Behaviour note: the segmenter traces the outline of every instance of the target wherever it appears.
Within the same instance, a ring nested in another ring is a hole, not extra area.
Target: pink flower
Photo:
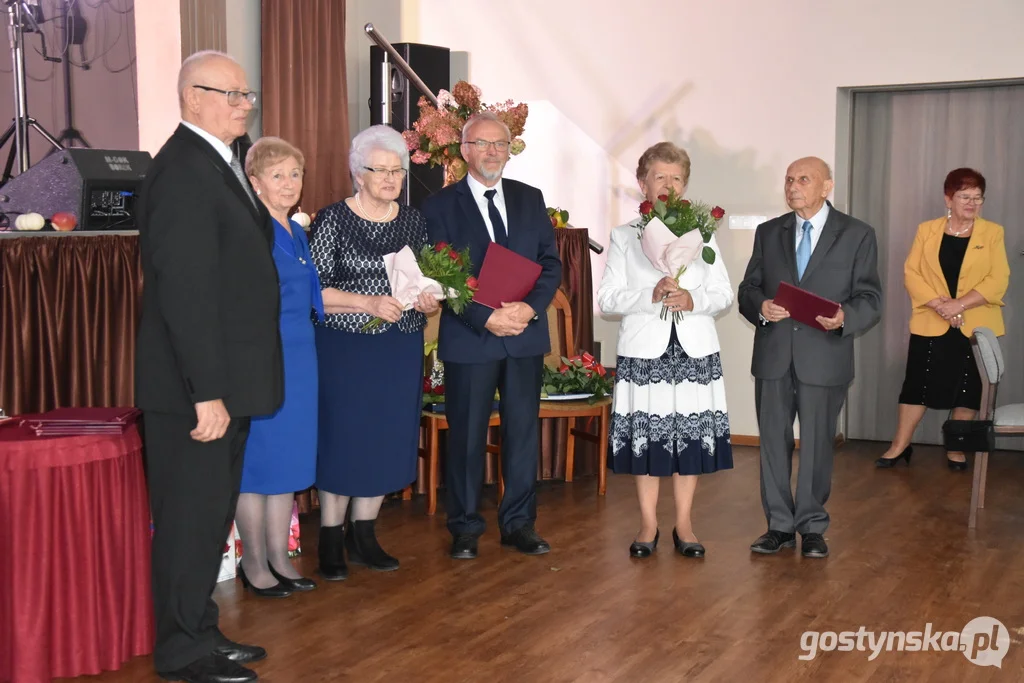
[[[430,155],[425,151],[421,150],[417,150],[412,153],[411,159],[412,163],[421,164],[427,163],[430,159]]]
[[[420,134],[415,130],[406,130],[402,134],[408,149],[412,151],[418,150],[420,146]]]

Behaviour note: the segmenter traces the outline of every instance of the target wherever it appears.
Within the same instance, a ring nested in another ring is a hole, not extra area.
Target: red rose
[[[715,220],[719,220],[724,217],[725,213],[724,209],[718,206],[715,206],[710,213]]]
[[[639,210],[640,214],[645,215],[653,211],[653,204],[649,201],[646,200],[640,204]]]
[[[437,243],[434,248],[436,252],[440,253],[441,252],[448,248],[448,244],[447,243],[442,241],[442,242]]]
[[[690,206],[691,202],[688,200],[685,199],[681,200],[681,205],[685,207],[688,206]]]
[[[657,197],[658,199],[659,200],[663,202],[667,202],[669,198],[667,194],[662,194]]]
[[[478,282],[477,278],[470,276],[466,282],[467,287],[474,290],[478,288]]]
[[[452,261],[453,261],[457,264],[461,265],[461,258],[459,254],[453,250],[449,252],[449,255]]]
[[[434,391],[435,395],[444,395],[445,391],[445,388],[443,384],[439,385],[438,385]]]
[[[432,389],[431,381],[429,377],[424,377],[423,382],[423,392],[428,394],[431,393]]]

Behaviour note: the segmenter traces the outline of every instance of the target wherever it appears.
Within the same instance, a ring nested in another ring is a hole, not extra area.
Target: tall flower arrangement
[[[438,95],[438,106],[434,107],[425,97],[421,97],[418,103],[420,114],[412,129],[403,133],[413,163],[445,166],[446,172],[446,183],[461,180],[468,170],[461,153],[461,136],[463,127],[471,115],[484,111],[494,112],[509,128],[512,136],[510,152],[514,156],[525,150],[525,142],[521,139],[528,113],[528,105],[524,103],[516,104],[512,100],[490,105],[481,102],[481,89],[464,81],[459,81],[450,92],[442,89]]]

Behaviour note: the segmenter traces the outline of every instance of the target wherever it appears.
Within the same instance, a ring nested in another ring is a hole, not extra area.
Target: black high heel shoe
[[[280,574],[274,569],[273,565],[268,562],[268,567],[271,573],[279,582],[283,586],[295,592],[306,592],[314,590],[318,585],[313,580],[303,577],[293,579]]]
[[[705,547],[700,542],[685,542],[680,539],[675,528],[673,530],[673,541],[676,549],[682,556],[693,558],[704,558],[706,553]]]
[[[907,446],[903,451],[893,458],[889,458],[881,457],[875,461],[876,468],[891,468],[895,466],[898,461],[902,459],[906,461],[907,466],[909,466],[913,450],[912,446]]]
[[[290,596],[293,591],[280,583],[267,588],[258,588],[253,586],[246,576],[243,568],[241,564],[238,565],[238,577],[245,588],[257,596],[271,598],[281,598]]]
[[[642,542],[634,540],[629,549],[630,554],[632,557],[641,558],[641,559],[650,557],[653,552],[657,547],[660,535],[660,530],[656,530],[656,534],[654,540],[651,542]]]
[[[955,461],[951,459],[947,456],[947,465],[950,470],[955,471],[966,471],[967,467],[966,456],[964,461]]]

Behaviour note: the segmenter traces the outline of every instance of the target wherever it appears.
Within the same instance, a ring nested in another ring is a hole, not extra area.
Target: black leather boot
[[[319,563],[319,573],[325,579],[331,581],[339,581],[348,578],[348,569],[345,559],[345,524],[336,526],[320,528],[318,549]]]
[[[345,541],[349,559],[352,564],[366,566],[376,571],[392,571],[399,568],[399,561],[385,552],[378,543],[375,533],[375,520],[360,520],[358,521],[350,521],[349,528]]]

